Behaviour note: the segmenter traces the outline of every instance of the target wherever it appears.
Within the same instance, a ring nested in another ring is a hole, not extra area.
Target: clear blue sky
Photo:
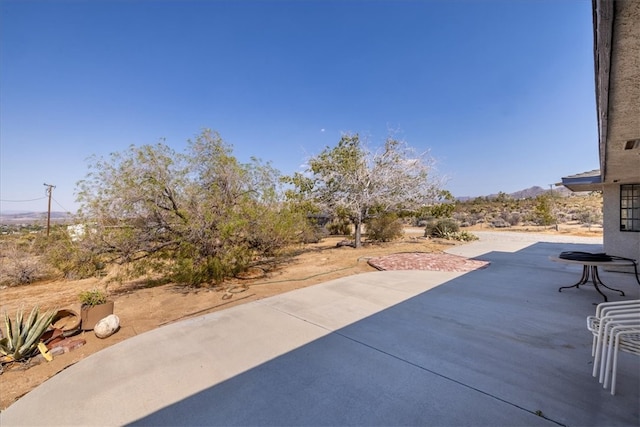
[[[93,0],[55,1],[4,0],[0,2],[0,210],[47,210],[44,183],[56,185],[52,209],[75,211],[75,184],[86,175],[89,155],[102,155],[166,138],[166,143],[179,151],[204,127],[217,130],[242,162],[254,156],[270,162],[285,175],[299,170],[305,159],[338,142],[342,132],[358,132],[375,145],[382,143],[390,128],[417,150],[429,150],[438,161],[439,173],[448,177],[447,187],[456,197],[515,191],[536,185],[547,188],[564,176],[598,168],[591,6],[591,0],[343,1],[217,1]]]

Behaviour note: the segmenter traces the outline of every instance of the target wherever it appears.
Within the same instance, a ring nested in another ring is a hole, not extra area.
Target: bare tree
[[[361,225],[376,212],[390,212],[405,209],[414,210],[430,202],[437,196],[440,186],[440,181],[434,174],[434,161],[427,152],[418,154],[404,142],[388,137],[381,148],[374,152],[370,151],[361,141],[358,134],[345,134],[334,148],[327,147],[320,154],[308,160],[309,167],[306,174],[298,173],[286,180],[298,189],[297,195],[311,199],[325,210],[334,213],[339,211],[346,212],[355,229],[355,247],[361,246]]]

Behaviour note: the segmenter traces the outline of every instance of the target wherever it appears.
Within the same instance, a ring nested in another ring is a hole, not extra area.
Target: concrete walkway
[[[586,329],[586,316],[592,314],[601,297],[590,285],[558,292],[558,287],[577,283],[581,272],[579,267],[551,262],[547,258],[564,250],[601,251],[601,240],[512,233],[479,233],[481,241],[451,248],[450,253],[491,261],[490,267],[468,273],[409,271],[376,272],[343,278],[162,327],[114,345],[79,362],[38,387],[0,414],[1,426],[28,425],[323,425],[548,426],[636,426],[640,424],[640,358],[622,353],[619,360],[617,395],[612,397],[591,375],[591,334]],[[626,291],[625,298],[604,289],[611,300],[640,299],[640,287],[630,274],[601,272],[602,281]]]

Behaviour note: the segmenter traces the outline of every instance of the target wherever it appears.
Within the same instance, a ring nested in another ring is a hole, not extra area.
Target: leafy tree
[[[456,201],[454,196],[447,190],[442,190],[438,192],[436,199],[432,205],[422,207],[418,213],[418,217],[425,218],[431,217],[436,218],[450,218],[455,210],[456,206]]]
[[[536,203],[534,211],[534,215],[537,223],[546,226],[551,225],[555,222],[555,218],[552,212],[552,208],[550,198],[546,195],[541,195],[536,198]]]
[[[85,233],[85,241],[92,252],[108,257],[112,261],[130,266],[133,271],[141,274],[150,269],[167,273],[175,281],[191,284],[222,280],[243,270],[258,256],[276,256],[299,234],[302,215],[283,202],[279,185],[280,173],[268,165],[254,159],[248,164],[242,164],[233,156],[231,147],[215,132],[205,130],[194,139],[189,141],[186,153],[179,153],[161,142],[155,145],[132,146],[126,151],[112,154],[108,159],[94,158],[86,179],[80,182],[78,200],[82,204],[81,213],[92,232]]]
[[[356,247],[361,246],[361,226],[369,218],[379,212],[383,213],[408,209],[415,210],[433,200],[438,190],[438,183],[431,175],[434,161],[425,154],[417,154],[403,142],[392,138],[387,138],[383,147],[377,152],[373,153],[362,143],[358,134],[345,134],[334,148],[327,147],[319,154],[308,161],[309,166],[306,174],[297,173],[286,181],[295,186],[298,197],[311,201],[326,212],[335,213],[339,211],[345,212],[354,226]]]

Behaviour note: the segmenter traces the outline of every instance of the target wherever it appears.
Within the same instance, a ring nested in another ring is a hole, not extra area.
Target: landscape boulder
[[[118,330],[120,325],[118,316],[112,314],[102,319],[95,325],[94,330],[95,335],[99,338],[106,338],[114,334]]]

